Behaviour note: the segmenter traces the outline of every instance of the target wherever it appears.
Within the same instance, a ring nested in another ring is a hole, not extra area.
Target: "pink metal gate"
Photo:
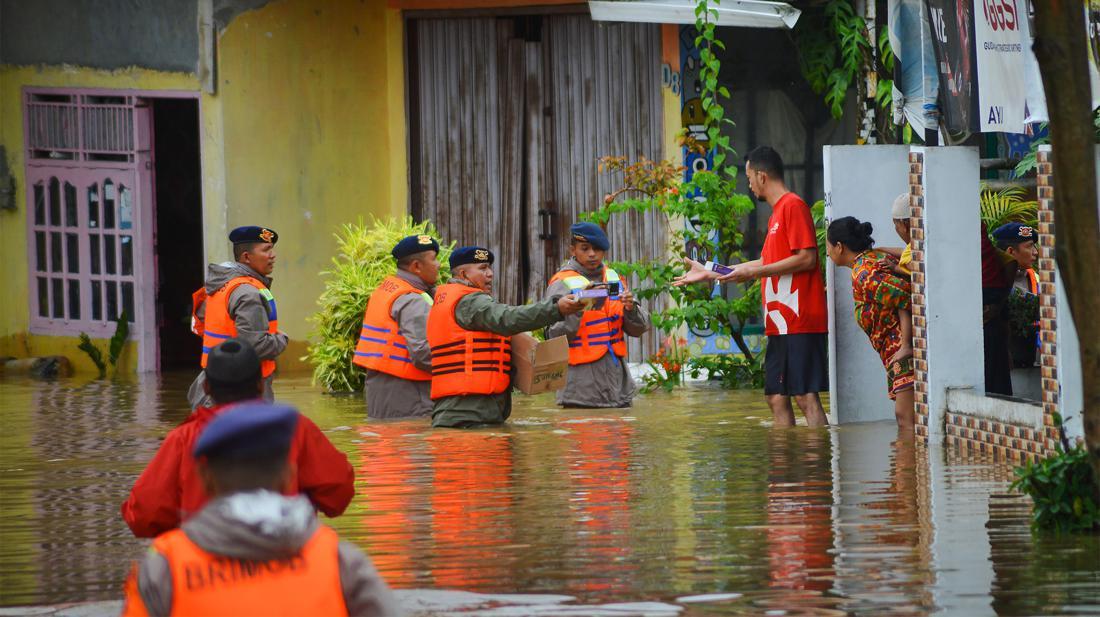
[[[85,332],[94,338],[110,338],[124,313],[132,323],[130,338],[138,343],[138,371],[157,371],[158,359],[155,300],[154,217],[152,183],[151,111],[141,98],[113,91],[24,89],[27,196],[30,331],[36,334],[72,336]]]

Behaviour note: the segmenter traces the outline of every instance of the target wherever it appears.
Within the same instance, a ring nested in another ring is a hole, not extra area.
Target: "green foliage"
[[[1034,340],[1035,334],[1035,324],[1039,316],[1039,296],[1032,294],[1017,293],[1014,287],[1014,291],[1009,297],[1006,302],[1007,317],[1010,329],[1014,335],[1021,337],[1027,337]]]
[[[742,257],[742,219],[756,207],[748,196],[736,192],[737,168],[731,163],[737,155],[722,127],[734,124],[726,115],[719,100],[729,97],[729,90],[718,85],[720,62],[713,51],[724,47],[715,36],[716,12],[707,0],[699,0],[696,7],[696,46],[700,49],[702,93],[701,100],[705,116],[707,138],[706,143],[682,135],[681,145],[700,155],[712,151],[712,170],[694,172],[691,182],[681,183],[684,168],[670,161],[628,160],[624,157],[606,157],[600,160],[600,172],[623,173],[623,186],[606,197],[604,205],[597,211],[585,214],[582,218],[604,224],[620,213],[658,211],[667,221],[671,239],[667,261],[614,263],[613,267],[624,276],[636,275],[642,283],[633,291],[641,299],[651,299],[666,294],[673,300],[671,308],[653,314],[654,326],[666,333],[677,333],[685,326],[732,337],[744,355],[751,360],[754,355],[742,336],[745,324],[760,313],[760,282],[741,286],[742,296],[731,300],[721,295],[713,296],[710,286],[672,287],[671,282],[684,272],[682,259],[690,248],[695,255],[725,263]],[[654,387],[669,387],[667,371],[660,372],[663,377]],[[692,223],[687,229],[684,221]]]
[[[1060,533],[1088,532],[1100,529],[1100,505],[1094,497],[1092,475],[1088,452],[1082,444],[1067,451],[1058,445],[1054,454],[1037,462],[1028,461],[1024,466],[1015,468],[1016,479],[1010,487],[1032,498],[1033,504],[1031,525],[1033,530],[1054,530]]]
[[[124,308],[119,316],[114,333],[109,341],[107,359],[105,360],[101,349],[93,343],[88,334],[81,332],[79,336],[80,343],[77,348],[85,353],[92,361],[98,369],[99,379],[105,377],[108,362],[117,375],[119,361],[129,335],[129,325],[130,317]]]
[[[825,276],[825,270],[827,257],[826,248],[827,231],[824,211],[825,207],[825,201],[819,200],[811,206],[811,212],[815,228],[815,233],[818,249],[818,263],[823,276]]]
[[[1024,200],[1025,190],[1019,187],[1009,187],[996,191],[983,184],[980,189],[980,217],[987,227],[987,231],[991,233],[995,228],[1010,222],[1019,222],[1033,227],[1037,225],[1037,201],[1029,200]]]
[[[1016,177],[1022,177],[1037,168],[1037,154],[1039,146],[1050,144],[1049,132],[1046,134],[1033,140],[1029,147],[1028,153],[1024,155],[1017,165],[1014,172]],[[1100,107],[1093,112],[1093,125],[1096,143],[1100,143]],[[1048,129],[1048,123],[1040,123],[1039,128],[1039,132]]]
[[[101,379],[106,375],[106,362],[100,349],[92,343],[91,339],[87,333],[81,332],[79,336],[80,344],[79,342],[78,349],[84,352],[93,362],[97,368]]]
[[[116,329],[112,337],[109,342],[108,354],[108,358],[112,367],[117,367],[118,361],[124,349],[129,333],[129,320],[131,319],[124,308],[116,324]]]
[[[415,223],[410,216],[402,219],[372,220],[369,225],[360,220],[355,224],[344,224],[335,235],[337,252],[329,269],[321,273],[326,285],[317,302],[320,310],[308,319],[314,326],[311,336],[312,342],[305,357],[314,367],[313,381],[336,393],[362,390],[364,380],[363,371],[351,363],[369,296],[382,280],[395,272],[396,268],[391,252],[394,245],[405,236],[425,234],[439,239],[431,222]],[[441,264],[440,281],[448,279],[447,259],[454,245],[440,242],[442,248],[439,258]]]
[[[642,392],[648,393],[660,389],[669,392],[683,383],[684,369],[689,357],[689,353],[684,339],[675,339],[670,336],[665,341],[659,351],[648,359],[647,363],[652,371],[642,376],[643,382]]]
[[[764,355],[760,354],[752,358],[735,354],[693,356],[689,362],[689,374],[694,378],[700,377],[706,370],[712,379],[717,378],[723,387],[731,389],[744,388],[760,389],[764,387],[764,369],[763,365]]]
[[[841,119],[848,91],[857,81],[874,58],[874,48],[871,43],[864,19],[856,11],[853,0],[826,0],[821,10],[806,10],[794,30],[799,52],[800,67],[804,77],[816,94],[822,94],[825,102],[834,118]],[[890,104],[890,89],[883,79],[880,83],[879,92],[877,96],[879,105]],[[879,36],[878,46],[892,67],[893,56],[890,50],[888,37]]]

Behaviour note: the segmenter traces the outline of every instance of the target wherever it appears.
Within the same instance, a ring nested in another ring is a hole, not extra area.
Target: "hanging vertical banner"
[[[1023,41],[1028,30],[1026,0],[975,0],[974,30],[975,34],[975,49],[979,81],[978,100],[978,124],[980,132],[997,132],[1024,133],[1025,107],[1027,93],[1026,70],[1027,60]]]
[[[934,49],[938,67],[940,108],[943,115],[943,125],[951,132],[977,131],[978,126],[976,110],[977,98],[977,74],[974,56],[974,28],[971,0],[927,0]]]
[[[928,130],[938,131],[938,114],[937,94],[939,87],[939,79],[929,20],[922,0],[888,0],[888,22],[890,45],[896,56],[893,99],[895,103],[895,124],[901,124],[902,116],[922,135]]]

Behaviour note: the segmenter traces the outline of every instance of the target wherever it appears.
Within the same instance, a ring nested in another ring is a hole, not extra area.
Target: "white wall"
[[[1060,277],[1056,272],[1056,294],[1057,326],[1056,338],[1057,348],[1057,372],[1061,389],[1060,402],[1060,412],[1063,418],[1067,436],[1072,440],[1084,436],[1083,422],[1081,416],[1083,408],[1082,374],[1080,362],[1078,338],[1065,290]],[[1097,170],[1097,190],[1100,195],[1100,145],[1094,150]],[[1057,179],[1055,178],[1054,192],[1057,197]],[[1059,222],[1055,218],[1055,230]],[[1040,147],[1049,150],[1050,146]],[[1097,209],[1100,211],[1100,201]]]
[[[829,302],[830,421],[839,424],[894,419],[893,404],[887,395],[885,371],[878,355],[871,346],[866,335],[855,321],[850,269],[836,267],[830,260],[827,264],[827,282]],[[908,192],[908,146],[864,145],[860,146],[824,146],[823,152],[826,217],[829,222],[848,215],[872,223],[877,246],[903,246],[894,230],[890,212],[893,201],[899,194]]]
[[[968,147],[913,147],[924,154],[923,170],[925,239],[925,286],[928,350],[928,434],[930,443],[942,443],[944,414],[947,408],[947,389],[953,387],[973,387],[984,391],[984,375],[980,261],[979,160],[977,149]]]

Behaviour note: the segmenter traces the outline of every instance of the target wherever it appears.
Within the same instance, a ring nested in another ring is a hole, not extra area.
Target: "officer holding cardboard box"
[[[459,428],[502,423],[509,417],[511,409],[511,349],[510,336],[547,326],[582,310],[583,305],[570,295],[560,294],[530,305],[512,306],[498,303],[491,297],[494,255],[488,249],[474,246],[456,248],[449,260],[452,276],[450,282],[436,288],[435,301],[428,315],[427,336],[431,352],[433,426]]]

